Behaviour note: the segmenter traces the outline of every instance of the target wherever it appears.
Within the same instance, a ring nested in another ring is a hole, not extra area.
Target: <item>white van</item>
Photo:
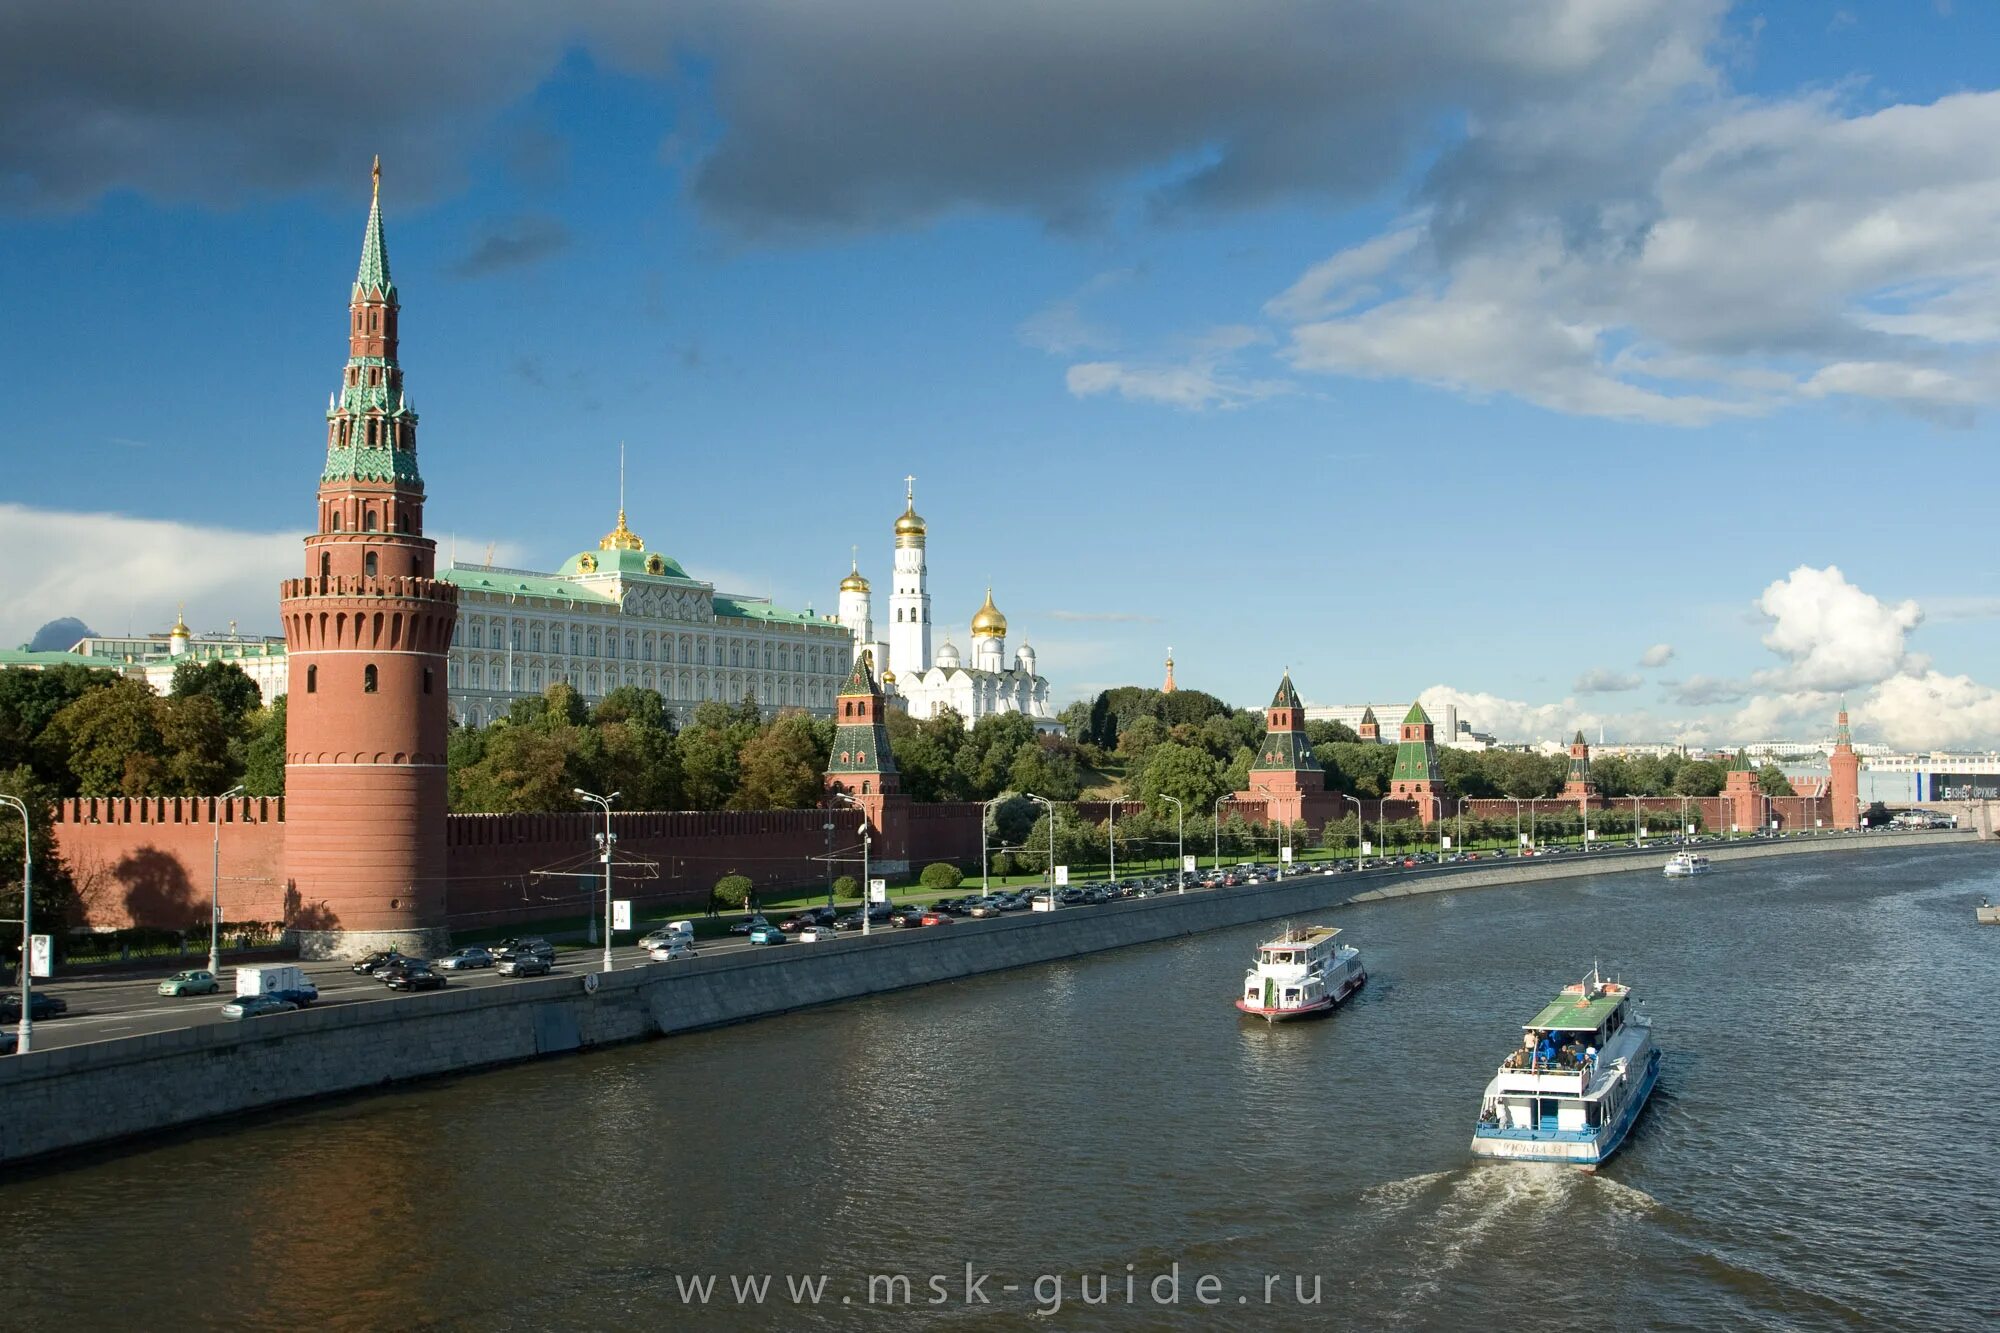
[[[261,964],[257,965],[239,965],[235,970],[236,994],[240,996],[260,996],[282,991],[303,989],[309,985],[303,970],[295,964]]]
[[[671,921],[642,937],[638,942],[639,946],[650,950],[669,946],[677,943],[691,948],[695,939],[692,922],[688,920]]]

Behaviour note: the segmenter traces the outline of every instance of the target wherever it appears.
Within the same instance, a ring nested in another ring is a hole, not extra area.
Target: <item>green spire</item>
[[[1434,739],[1424,739],[1420,729],[1417,739],[1399,740],[1395,764],[1392,773],[1392,782],[1439,782],[1440,776]],[[1430,726],[1430,720],[1419,703],[1413,703],[1402,724],[1406,728],[1425,728]]]
[[[1431,721],[1419,703],[1413,703],[1403,722],[1404,726],[1416,726],[1429,725]]]
[[[1254,773],[1320,773],[1324,770],[1313,753],[1303,730],[1268,728],[1250,771]],[[1270,707],[1273,712],[1300,710],[1302,706],[1287,669],[1275,693]]]
[[[1270,706],[1275,709],[1295,709],[1303,707],[1291,680],[1288,669],[1286,669]]]
[[[857,653],[849,676],[839,692],[835,732],[829,757],[828,774],[882,775],[884,792],[893,790],[890,777],[898,772],[882,716],[884,699],[873,675],[872,651]],[[849,708],[857,700],[872,700],[872,706]]]
[[[383,233],[379,196],[381,171],[378,154],[373,165],[373,195],[355,287],[356,297],[365,292],[379,292],[385,300],[395,300],[395,288],[391,276]]]
[[[1752,772],[1756,771],[1747,753],[1747,749],[1738,751],[1732,758],[1727,771],[1732,772]]]

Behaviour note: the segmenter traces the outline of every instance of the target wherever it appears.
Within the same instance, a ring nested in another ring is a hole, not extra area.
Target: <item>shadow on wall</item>
[[[127,919],[136,925],[180,930],[205,915],[205,903],[198,907],[192,884],[178,858],[153,846],[141,846],[119,860],[111,873],[123,890]]]
[[[305,903],[295,885],[288,883],[285,891],[283,921],[289,930],[334,930],[339,928],[339,918],[322,903],[309,905]]]

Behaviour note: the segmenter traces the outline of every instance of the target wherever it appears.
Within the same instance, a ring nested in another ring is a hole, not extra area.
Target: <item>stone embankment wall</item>
[[[925,930],[727,954],[594,976],[565,976],[273,1016],[247,1024],[213,1025],[0,1058],[0,1162],[14,1161],[261,1108],[605,1044],[744,1021],[800,1008],[1234,926],[1423,893],[1630,871],[1658,876],[1658,852],[1624,858],[1611,855],[1448,867],[1408,876],[1307,876],[1257,890],[1196,892]],[[1915,833],[1709,848],[1714,861],[1970,843],[1974,833]]]

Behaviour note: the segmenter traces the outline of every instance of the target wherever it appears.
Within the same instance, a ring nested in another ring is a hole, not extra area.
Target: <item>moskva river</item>
[[[1230,1007],[1252,947],[1271,927],[1248,928],[233,1123],[0,1179],[0,1321],[10,1328],[478,1329],[905,1326],[921,1320],[1064,1329],[1264,1326],[1375,1329],[1994,1329],[2000,1320],[2000,931],[1972,919],[1981,893],[2000,895],[2000,852],[1964,847],[1767,859],[1676,882],[1651,872],[1438,895],[1321,915],[1364,952],[1370,985],[1329,1020],[1270,1028]],[[1601,1172],[1472,1162],[1467,1147],[1482,1088],[1528,1018],[1594,963],[1633,984],[1666,1052],[1660,1088],[1624,1150]]]

